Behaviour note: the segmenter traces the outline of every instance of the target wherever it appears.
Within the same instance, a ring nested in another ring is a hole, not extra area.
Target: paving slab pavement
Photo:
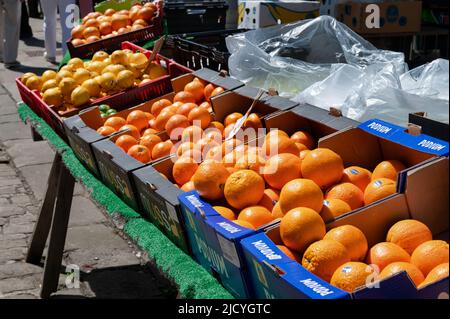
[[[6,70],[0,63],[0,298],[22,298],[31,299],[38,298],[43,269],[39,266],[31,265],[24,262],[27,247],[45,190],[54,152],[46,141],[32,142],[29,126],[22,123],[17,114],[16,105],[20,100],[14,79],[27,71],[41,73],[46,69],[55,67],[44,60],[42,20],[30,19],[35,38],[27,41],[20,41],[18,58],[24,66],[18,71]],[[84,188],[78,182],[75,187],[70,220],[63,260],[63,264],[79,267],[81,271],[80,288],[68,289],[65,283],[66,276],[61,274],[59,288],[52,298],[170,298],[176,297],[176,291],[165,279],[160,277],[145,255],[126,238],[115,229],[103,211],[92,202]]]

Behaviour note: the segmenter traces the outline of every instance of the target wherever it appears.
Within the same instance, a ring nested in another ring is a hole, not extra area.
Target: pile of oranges
[[[186,151],[194,149],[193,144],[197,140],[197,136],[201,136],[208,129],[217,133],[208,135],[212,139],[217,138],[222,142],[222,135],[223,125],[217,121],[213,121],[212,108],[209,101],[210,97],[222,93],[224,89],[202,81],[196,77],[185,86],[184,90],[176,93],[172,100],[164,98],[152,103],[149,112],[134,109],[125,119],[119,116],[112,116],[106,119],[102,127],[98,128],[97,132],[103,136],[107,136],[119,131],[129,130],[116,139],[115,143],[125,152],[136,159],[144,163],[164,157],[176,152],[180,155]],[[210,141],[204,139],[205,145]]]
[[[445,241],[432,239],[432,233],[426,225],[416,220],[411,219],[399,221],[390,228],[387,234],[385,242],[377,243],[369,249],[366,237],[362,231],[356,227],[351,225],[339,226],[326,232],[324,222],[316,212],[308,208],[301,207],[289,211],[282,219],[280,225],[281,242],[277,246],[290,258],[302,264],[302,266],[322,279],[343,290],[353,292],[358,288],[374,286],[379,280],[385,279],[403,271],[407,273],[412,281],[419,289],[448,276],[449,268],[449,245]]]
[[[82,23],[71,30],[72,38],[71,43],[75,46],[77,46],[122,34],[144,28],[152,24],[154,18],[159,10],[154,3],[146,3],[143,5],[137,4],[131,7],[130,10],[122,10],[117,12],[113,9],[107,9],[103,14],[99,12],[91,12],[82,19]]]
[[[381,162],[372,172],[361,167],[353,166],[345,168],[339,155],[327,148],[314,148],[316,143],[308,132],[298,131],[290,136],[282,130],[272,130],[264,138],[262,146],[252,145],[237,138],[229,139],[217,144],[205,144],[210,146],[199,162],[193,155],[203,152],[206,138],[199,135],[201,139],[182,143],[177,152],[179,156],[173,167],[172,174],[173,179],[182,190],[187,191],[195,189],[205,199],[219,203],[219,210],[233,210],[232,219],[251,228],[256,228],[277,218],[281,218],[290,211],[299,207],[311,209],[317,213],[325,223],[351,211],[395,193],[397,173],[406,167],[398,161],[390,160]],[[256,217],[251,220],[247,216],[250,211]],[[190,133],[195,130],[191,126]]]
[[[128,49],[124,50],[117,50],[110,54],[103,51],[99,51],[95,53],[90,61],[84,61],[78,58],[73,58],[57,72],[50,70],[45,71],[41,76],[31,73],[26,73],[21,77],[21,81],[31,90],[36,90],[40,91],[43,100],[47,105],[51,105],[57,109],[60,113],[80,108],[93,100],[120,92],[136,85],[154,80],[167,74],[167,70],[156,61],[150,62],[145,54],[138,52],[135,53]]]

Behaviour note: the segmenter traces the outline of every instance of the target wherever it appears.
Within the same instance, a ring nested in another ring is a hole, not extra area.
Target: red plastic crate
[[[151,40],[163,34],[163,11],[159,1],[157,2],[158,12],[153,21],[153,24],[141,29],[123,34],[89,43],[75,47],[72,43],[72,37],[66,42],[69,51],[72,58],[77,57],[83,59],[92,56],[95,52],[103,50],[104,51],[111,52],[121,48],[122,42],[126,41],[133,42],[142,42]]]
[[[180,75],[193,72],[191,70],[163,56],[158,54],[155,60],[166,65],[167,70],[169,74],[164,76],[110,96],[103,97],[95,100],[77,109],[62,115],[68,117],[77,114],[80,110],[97,105],[106,104],[118,110],[126,108],[130,106],[135,105],[168,93],[172,91],[172,87],[170,79],[174,78]],[[53,107],[46,104],[42,99],[39,91],[31,91],[30,107],[52,127],[61,137],[66,138],[63,126],[63,119]],[[122,42],[122,49],[129,49],[135,52],[139,51],[150,57],[152,52],[129,42]],[[30,92],[17,78],[19,91]]]
[[[40,115],[40,110],[35,104],[35,100],[32,93],[32,90],[28,89],[21,81],[19,76],[19,78],[16,78],[16,85],[18,89],[21,98],[23,102],[27,104],[39,117]]]

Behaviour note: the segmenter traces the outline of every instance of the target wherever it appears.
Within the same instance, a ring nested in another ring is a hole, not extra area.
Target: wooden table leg
[[[72,200],[75,180],[66,167],[62,163],[57,190],[57,199],[53,216],[50,235],[47,257],[46,257],[41,294],[41,298],[48,298],[51,294],[57,290],[61,266],[63,254],[66,238]]]
[[[43,253],[50,229],[55,203],[60,172],[63,165],[60,154],[56,152],[48,180],[47,188],[43,202],[41,205],[39,216],[35,225],[31,241],[27,252],[26,262],[34,264],[39,264]]]
[[[33,141],[41,141],[43,140],[42,136],[38,133],[37,133],[36,129],[32,126],[30,126],[31,132],[31,134]]]

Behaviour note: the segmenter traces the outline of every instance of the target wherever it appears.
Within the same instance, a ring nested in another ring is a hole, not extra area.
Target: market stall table
[[[161,233],[159,229],[146,220],[124,203],[110,190],[91,174],[78,160],[72,150],[56,133],[23,102],[18,104],[18,112],[22,120],[31,124],[35,131],[55,149],[56,153],[48,181],[47,188],[29,247],[27,257],[27,263],[40,264],[41,259],[47,238],[50,234],[47,257],[45,261],[45,266],[41,292],[41,298],[48,298],[57,289],[69,218],[75,180],[79,181],[89,192],[92,199],[103,207],[116,224],[123,225],[123,232],[140,247],[147,252],[149,257],[165,276],[178,287],[180,298],[233,298],[230,294],[205,270]]]

